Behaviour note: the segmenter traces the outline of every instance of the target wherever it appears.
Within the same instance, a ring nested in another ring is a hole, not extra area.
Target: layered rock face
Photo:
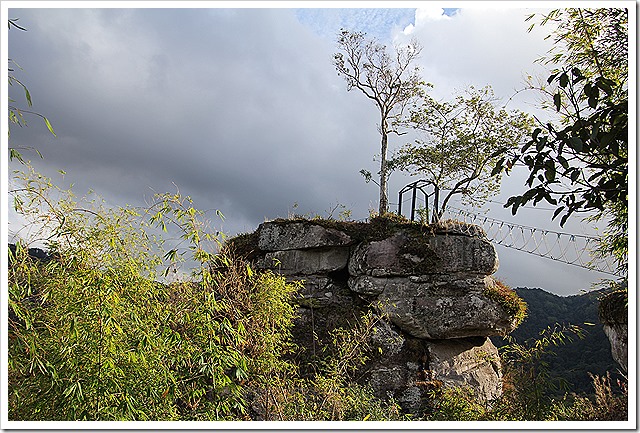
[[[428,404],[427,393],[434,386],[470,386],[480,398],[490,400],[501,395],[501,367],[496,349],[487,336],[508,334],[517,326],[517,321],[501,303],[487,294],[495,282],[490,275],[499,268],[496,251],[477,226],[457,225],[437,229],[413,225],[401,225],[369,234],[365,223],[336,224],[332,227],[310,220],[280,220],[261,224],[257,232],[255,267],[282,272],[288,279],[304,282],[298,298],[299,314],[293,336],[311,359],[326,344],[332,330],[339,326],[348,327],[371,308],[379,317],[369,342],[374,354],[363,369],[361,376],[380,398],[394,397],[408,412],[420,413]]]

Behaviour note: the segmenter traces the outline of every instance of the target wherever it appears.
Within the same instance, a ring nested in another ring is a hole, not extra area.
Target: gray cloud
[[[220,210],[227,218],[221,228],[229,233],[252,230],[266,218],[286,216],[298,202],[297,212],[323,214],[338,202],[353,210],[353,218],[364,219],[377,202],[377,186],[365,184],[358,172],[361,168],[378,171],[373,157],[379,150],[375,108],[361,93],[349,92],[331,64],[335,32],[342,26],[357,24],[380,38],[399,34],[409,22],[406,10],[182,9],[11,9],[10,17],[18,17],[28,32],[9,31],[9,54],[25,69],[20,74],[34,95],[34,109],[49,116],[59,137],[53,139],[34,119],[29,128],[12,129],[12,145],[34,145],[46,158],[34,162],[37,169],[52,176],[58,168],[67,171],[63,182],[74,183],[79,195],[91,187],[113,204],[143,204],[154,192],[173,192],[176,186],[201,209]],[[508,97],[532,62],[548,47],[539,34],[527,34],[522,11],[463,10],[448,20],[415,22],[414,35],[423,41],[425,80],[433,82],[444,97],[454,88],[470,84],[492,84],[500,96]],[[559,267],[550,274],[563,283],[547,289],[568,293],[587,287],[592,275]],[[520,254],[501,259],[508,284],[542,286],[550,282],[510,269],[528,258]],[[395,173],[390,181],[390,199],[395,203],[397,191],[410,179]],[[522,186],[521,179],[510,179],[504,189],[508,193]],[[500,206],[494,207],[495,218],[510,217]],[[9,92],[16,100],[21,98],[15,87]],[[399,146],[405,139],[394,138],[391,146]]]

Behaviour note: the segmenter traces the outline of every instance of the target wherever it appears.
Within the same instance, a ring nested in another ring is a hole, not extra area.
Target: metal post
[[[415,217],[415,209],[416,201],[417,189],[417,185],[414,184],[412,190],[413,188],[412,197],[411,216],[411,221],[414,221]]]
[[[432,223],[437,223],[439,219],[439,190],[438,186],[434,186],[434,211]]]
[[[429,222],[429,212],[428,197],[427,193],[422,190],[423,194],[424,194],[425,210],[425,223],[428,224]]]

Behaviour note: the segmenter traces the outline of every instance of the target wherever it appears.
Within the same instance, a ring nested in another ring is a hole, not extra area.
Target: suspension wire
[[[592,256],[598,245],[599,237],[560,232],[507,222],[476,213],[448,206],[445,211],[449,216],[465,223],[481,226],[489,239],[496,244],[567,264],[616,276],[622,276],[620,271],[616,269],[612,261],[600,256]]]
[[[551,211],[555,211],[557,209],[551,208],[542,207],[526,205],[521,205],[520,208],[523,208],[533,210]],[[503,205],[504,207],[504,202],[502,202],[490,199],[486,199],[486,201],[491,203]]]

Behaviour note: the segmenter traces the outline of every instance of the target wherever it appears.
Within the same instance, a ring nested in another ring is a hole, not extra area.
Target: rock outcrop
[[[374,354],[362,369],[361,377],[380,398],[394,397],[407,412],[419,413],[428,405],[427,392],[434,386],[470,386],[481,399],[490,400],[501,394],[501,368],[496,349],[487,336],[508,334],[519,322],[512,310],[491,293],[496,284],[490,275],[498,269],[497,252],[478,227],[459,223],[436,227],[379,220],[368,223],[347,223],[307,220],[278,220],[261,224],[254,237],[252,258],[257,268],[279,271],[290,280],[302,281],[303,285],[298,298],[299,314],[293,333],[298,345],[305,349],[307,358],[312,358],[330,338],[331,331],[338,327],[349,327],[372,308],[379,317],[369,342]]]
[[[603,329],[611,344],[611,350],[613,358],[622,368],[626,372],[628,369],[628,295],[626,290],[619,290],[609,294],[600,300],[599,311],[599,316],[600,320],[603,324]]]

